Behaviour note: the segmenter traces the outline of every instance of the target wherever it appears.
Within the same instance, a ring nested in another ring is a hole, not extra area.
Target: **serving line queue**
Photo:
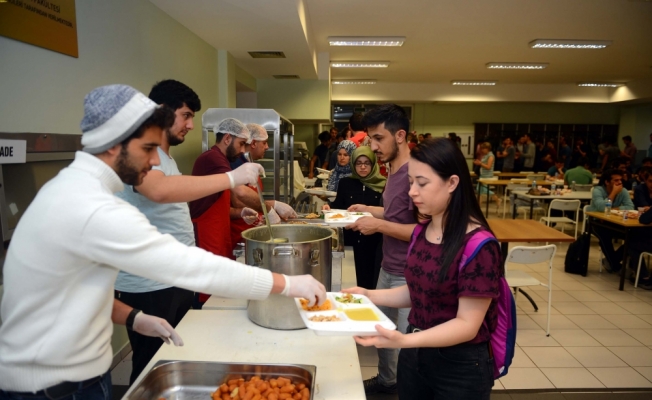
[[[110,289],[119,270],[195,291],[260,300],[271,293],[307,298],[312,303],[324,302],[325,288],[311,276],[285,276],[241,264],[180,243],[168,234],[161,234],[140,211],[112,194],[123,189],[125,183],[138,187],[153,166],[158,164],[162,134],[176,122],[173,111],[154,102],[126,85],[111,85],[93,90],[86,98],[82,125],[84,152],[77,152],[74,163],[43,187],[19,223],[5,262],[6,291],[2,307],[3,325],[0,329],[0,398],[64,398],[74,393],[76,398],[110,398],[111,322],[123,323],[142,334],[169,338],[182,345],[179,335],[163,319],[149,316],[114,299]],[[492,232],[477,204],[463,154],[450,139],[427,140],[410,150],[406,139],[409,120],[403,108],[390,104],[371,110],[364,118],[373,153],[390,168],[383,199],[384,207],[350,206],[356,210],[372,212],[373,217],[361,217],[348,228],[366,235],[383,234],[383,261],[376,289],[350,288],[346,292],[366,295],[398,324],[398,332],[378,327],[378,336],[354,339],[357,343],[388,351],[378,373],[399,374],[395,383],[381,380],[382,374],[364,383],[364,392],[397,391],[402,399],[440,395],[453,398],[488,398],[497,372],[489,356],[489,339],[495,325],[496,303],[501,297],[498,286],[503,260]],[[205,165],[193,178],[215,181],[213,193],[256,182],[261,168],[251,162],[217,176]],[[246,143],[251,132],[236,121],[226,121],[215,149],[203,159],[220,165],[216,158],[231,158],[233,147]],[[457,267],[470,239],[481,233],[486,238],[465,261],[465,270]],[[460,370],[454,359],[473,360],[481,366],[474,374]],[[254,222],[259,218],[242,208],[237,217]],[[436,289],[445,295],[438,300],[424,294]],[[413,207],[419,211],[420,230],[413,234],[416,218]],[[428,379],[414,369],[417,362],[426,368]],[[220,204],[231,210],[229,203],[213,201],[208,210]],[[442,306],[441,312],[432,312],[433,300]],[[444,351],[446,358],[424,356]],[[426,279],[421,271],[441,278],[433,280]],[[39,296],[22,297],[25,292],[43,294]]]
[[[112,322],[123,324],[144,335],[158,337],[182,345],[182,340],[165,319],[148,315],[113,298],[113,286],[119,270],[193,291],[220,294],[230,297],[262,299],[272,293],[307,298],[312,303],[325,301],[325,287],[310,275],[287,276],[242,264],[181,243],[169,234],[161,234],[139,210],[113,194],[124,189],[125,184],[138,186],[154,166],[160,164],[159,148],[163,134],[175,123],[175,112],[126,85],[110,85],[94,89],[84,98],[84,116],[81,123],[83,151],[77,152],[74,161],[41,189],[20,220],[9,247],[4,267],[5,288],[1,310],[3,323],[0,330],[0,398],[62,398],[111,399],[110,379]],[[198,178],[215,192],[255,183],[263,169],[258,164],[249,163],[233,171]]]

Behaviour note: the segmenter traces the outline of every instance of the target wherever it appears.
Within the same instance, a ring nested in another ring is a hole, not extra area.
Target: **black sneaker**
[[[395,384],[388,386],[381,384],[378,380],[378,375],[371,378],[363,381],[364,390],[366,395],[374,394],[376,393],[397,394],[397,385]]]

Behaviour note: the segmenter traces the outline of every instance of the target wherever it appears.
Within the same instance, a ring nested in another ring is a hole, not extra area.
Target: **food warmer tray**
[[[275,378],[280,376],[291,379],[293,383],[304,383],[310,390],[310,399],[314,399],[316,366],[299,364],[256,364],[162,360],[156,364],[130,393],[125,398],[129,400],[211,400],[211,395],[218,387],[229,379],[242,378],[246,380],[256,375],[264,379]]]

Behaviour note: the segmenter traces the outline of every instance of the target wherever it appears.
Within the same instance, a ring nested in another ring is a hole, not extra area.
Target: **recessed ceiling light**
[[[552,39],[538,39],[529,43],[531,48],[542,49],[602,49],[612,44],[612,41],[602,40],[574,40]]]
[[[405,37],[364,37],[328,37],[329,45],[332,46],[402,46],[405,40]]]
[[[495,86],[497,83],[497,81],[451,81],[452,86],[453,85],[462,86]]]
[[[336,68],[386,68],[390,65],[388,61],[331,61],[331,67]]]
[[[366,80],[334,80],[333,79],[332,84],[337,85],[348,85],[361,84],[365,85],[376,84],[376,80],[368,79],[364,79]]]
[[[546,63],[533,63],[511,62],[506,62],[502,63],[498,62],[491,62],[486,64],[487,69],[519,69],[534,70],[538,70],[546,68],[550,64]]]
[[[618,87],[625,86],[625,83],[620,83],[600,82],[581,82],[577,84],[577,85],[581,87],[605,87],[614,88]]]

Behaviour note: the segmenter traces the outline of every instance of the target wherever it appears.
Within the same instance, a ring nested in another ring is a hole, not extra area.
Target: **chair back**
[[[518,246],[511,249],[508,254],[506,262],[521,264],[536,264],[544,262],[548,262],[551,269],[552,267],[552,261],[556,252],[556,245],[552,244],[553,245],[539,246],[534,247],[526,246]]]
[[[583,208],[583,231],[586,231],[586,226],[588,218],[587,214],[589,206],[591,205],[585,205]]]
[[[566,200],[556,199],[551,202],[549,208],[550,210],[573,211],[578,212],[581,204],[580,200]]]
[[[521,190],[527,191],[530,187],[530,185],[526,183],[508,183],[510,184],[506,185],[506,191]]]
[[[527,175],[526,178],[531,181],[544,180],[546,176],[545,174],[533,174],[531,175]]]

